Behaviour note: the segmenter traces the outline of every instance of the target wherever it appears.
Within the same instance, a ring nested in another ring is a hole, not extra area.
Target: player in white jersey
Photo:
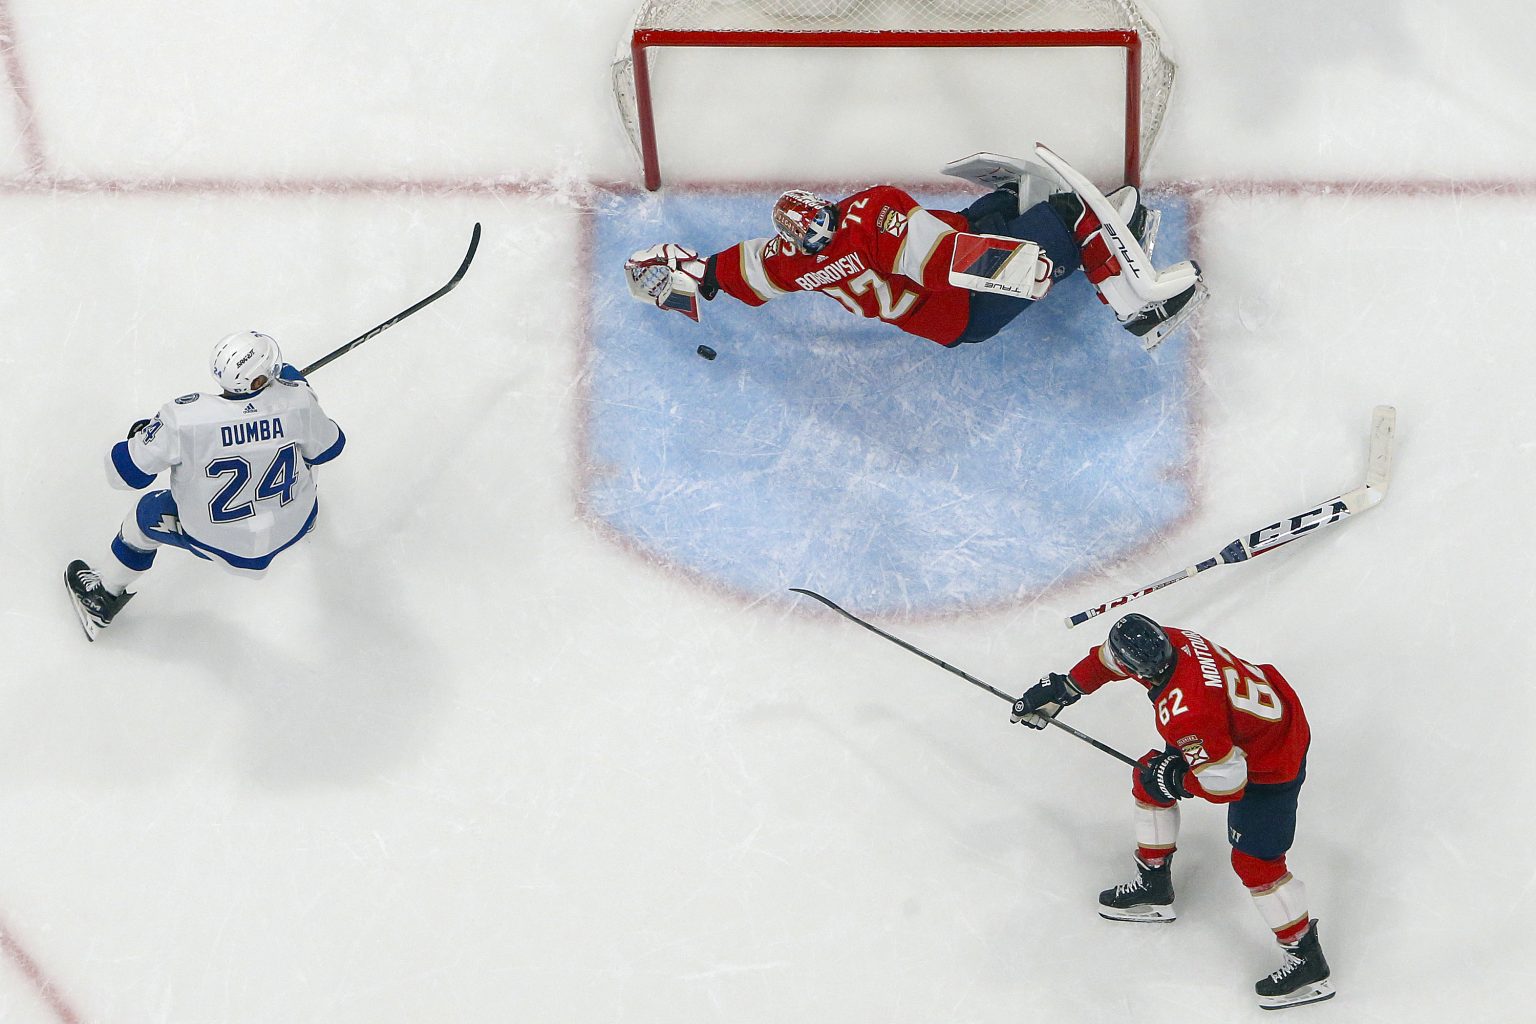
[[[277,554],[301,540],[313,527],[318,509],[313,467],[337,457],[346,443],[341,429],[325,415],[302,373],[284,363],[275,339],[252,331],[228,335],[217,344],[211,358],[211,372],[222,391],[184,395],[163,406],[152,419],[138,421],[108,455],[109,480],[120,489],[146,490],[160,473],[170,471],[169,488],[150,491],[130,510],[111,546],[112,557],[98,570],[78,559],[66,569],[66,582],[88,637],[93,640],[133,595],[132,584],[152,567],[159,547],[171,544],[244,575],[261,576]]]

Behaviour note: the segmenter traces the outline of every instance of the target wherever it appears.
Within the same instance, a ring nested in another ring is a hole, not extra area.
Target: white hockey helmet
[[[246,331],[225,335],[214,347],[210,360],[211,375],[225,394],[247,394],[262,390],[276,378],[282,365],[282,356],[277,342],[271,336],[255,331]]]

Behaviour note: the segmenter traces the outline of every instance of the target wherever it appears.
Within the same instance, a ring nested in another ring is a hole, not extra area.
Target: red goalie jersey
[[[858,192],[836,203],[839,215],[836,233],[826,248],[812,256],[779,237],[755,239],[737,244],[713,256],[715,278],[721,290],[753,307],[794,291],[818,291],[830,296],[854,313],[888,322],[909,333],[952,347],[967,327],[971,292],[950,285],[948,275],[957,232],[969,230],[965,217],[958,213],[926,210],[902,189],[881,185]]]
[[[1253,666],[1194,632],[1163,627],[1177,654],[1174,672],[1155,700],[1156,727],[1168,746],[1180,750],[1191,769],[1185,784],[1193,794],[1220,804],[1240,799],[1248,782],[1270,785],[1295,779],[1310,742],[1310,731],[1301,703],[1288,682],[1272,665]],[[1128,678],[1099,645],[1069,672],[1080,689],[1089,694],[1112,680]]]

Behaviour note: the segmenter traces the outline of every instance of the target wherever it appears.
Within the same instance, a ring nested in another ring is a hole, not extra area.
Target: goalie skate
[[[1152,304],[1122,323],[1125,329],[1142,339],[1143,348],[1149,352],[1173,333],[1196,312],[1209,296],[1208,290],[1203,281],[1197,278],[1187,290],[1165,302]]]

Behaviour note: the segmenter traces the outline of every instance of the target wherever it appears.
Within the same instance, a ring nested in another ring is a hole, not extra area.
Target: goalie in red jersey
[[[779,197],[771,213],[776,236],[744,241],[705,258],[685,245],[667,243],[634,253],[625,264],[633,297],[699,320],[699,297],[709,301],[722,292],[753,307],[794,292],[817,291],[834,299],[854,314],[883,321],[947,347],[989,340],[1069,273],[1082,268],[1124,325],[1150,349],[1192,314],[1206,293],[1194,263],[1181,264],[1163,277],[1163,291],[1143,294],[1142,280],[1158,281],[1148,258],[1158,219],[1130,185],[1105,198],[1089,185],[1096,202],[1065,187],[1056,172],[1036,164],[985,153],[950,164],[946,172],[997,188],[959,212],[926,209],[898,187],[878,184],[835,202],[805,190],[790,190]],[[1134,237],[1135,255],[1116,242],[1119,237]]]
[[[1286,954],[1285,965],[1255,985],[1262,1007],[1272,1009],[1329,999],[1334,993],[1303,885],[1287,869],[1286,856],[1294,838],[1298,795],[1305,779],[1310,730],[1299,698],[1274,665],[1251,665],[1192,631],[1160,626],[1145,615],[1131,614],[1115,623],[1105,644],[1096,647],[1067,674],[1050,673],[1015,702],[1012,720],[1041,729],[1066,706],[1114,680],[1135,679],[1146,688],[1165,749],[1148,751],[1133,774],[1137,878],[1099,894],[1100,915],[1115,921],[1172,922],[1175,918],[1171,869],[1180,823],[1178,800],[1195,797],[1226,806],[1232,866]]]

